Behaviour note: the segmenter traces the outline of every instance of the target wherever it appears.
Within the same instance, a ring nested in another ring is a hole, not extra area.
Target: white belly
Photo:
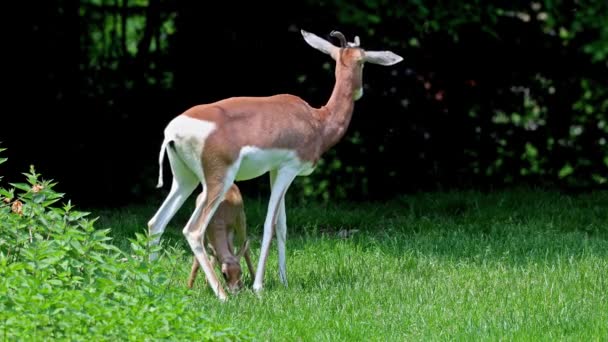
[[[302,172],[308,174],[313,171],[310,163],[301,161],[295,152],[290,150],[276,149],[262,149],[255,147],[247,146],[241,149],[240,156],[240,166],[237,172],[235,181],[252,179],[260,176],[273,169],[285,167],[293,167],[297,169],[302,169]]]

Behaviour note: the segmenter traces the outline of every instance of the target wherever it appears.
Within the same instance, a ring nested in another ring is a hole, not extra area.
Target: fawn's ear
[[[402,57],[390,51],[365,51],[365,61],[370,63],[382,65],[387,66],[393,65],[403,60]]]
[[[249,241],[250,240],[246,239],[243,244],[243,245],[239,250],[236,257],[240,259],[249,248]]]
[[[304,30],[300,30],[303,37],[306,42],[312,47],[318,50],[331,56],[335,61],[339,48],[328,41],[312,33],[308,32]]]
[[[228,270],[227,265],[226,263],[222,263],[221,266],[221,271],[224,275]]]

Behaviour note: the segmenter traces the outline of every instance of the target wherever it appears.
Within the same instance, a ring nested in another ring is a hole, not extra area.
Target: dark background
[[[364,49],[391,50],[404,57],[404,61],[392,67],[369,65],[364,72],[365,95],[356,104],[353,119],[345,138],[326,155],[320,168],[311,176],[297,179],[289,195],[305,200],[382,200],[408,192],[470,188],[488,190],[525,185],[579,192],[606,187],[608,175],[608,1],[444,1],[440,2],[369,0],[284,1],[260,2],[151,0],[93,0],[71,1],[52,0],[35,2],[6,2],[3,13],[4,37],[2,53],[3,108],[0,124],[0,144],[9,160],[0,167],[5,182],[19,181],[32,163],[44,178],[58,181],[57,189],[79,204],[112,206],[146,201],[166,193],[170,185],[168,162],[165,166],[165,188],[157,191],[158,157],[163,129],[171,118],[193,105],[241,95],[258,96],[293,92],[318,107],[328,100],[334,81],[332,59],[306,45],[299,32],[302,28],[329,40],[332,29],[342,31],[350,41],[358,34]],[[267,194],[267,178],[240,183],[247,195]]]

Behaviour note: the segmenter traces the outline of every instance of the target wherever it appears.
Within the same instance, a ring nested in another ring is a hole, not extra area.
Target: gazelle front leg
[[[288,188],[299,172],[299,169],[292,167],[285,167],[276,171],[276,177],[274,180],[272,188],[266,216],[264,226],[263,238],[260,253],[260,257],[253,286],[253,290],[256,292],[260,292],[263,287],[263,281],[266,263],[268,255],[274,227],[276,223],[281,200],[284,196]]]
[[[192,288],[196,277],[196,273],[198,272],[199,268],[199,264],[198,260],[194,256],[189,278],[187,284],[190,289]],[[214,252],[210,257],[210,263],[212,268],[215,269],[216,262],[216,258]],[[205,283],[207,283],[207,279],[205,277]]]
[[[205,168],[205,184],[203,184],[202,200],[195,210],[185,227],[183,232],[195,256],[203,270],[209,285],[213,290],[218,298],[224,302],[227,298],[226,293],[218,279],[209,260],[209,257],[204,246],[204,239],[209,222],[217,210],[234,180],[240,163],[238,162],[228,168],[221,165],[213,165],[216,167]]]
[[[205,248],[204,247],[204,238],[207,227],[211,218],[222,200],[218,199],[223,195],[221,185],[210,186],[208,185],[204,186],[203,195],[204,199],[196,208],[185,227],[183,233],[191,248],[200,266],[205,274],[206,279],[209,285],[213,290],[218,298],[223,301],[228,298],[221,284],[217,278],[214,271]]]
[[[214,201],[208,201],[209,197],[208,184],[203,184],[203,197],[205,200],[195,207],[194,211],[183,230],[183,233],[193,253],[198,261],[199,266],[202,268],[208,283],[220,300],[227,300],[226,294],[220,283],[215,275],[207,253],[204,247],[203,237],[205,233],[210,218],[219,204],[219,200],[214,209],[212,205],[207,205],[207,201],[211,203]],[[216,186],[212,191],[217,194],[218,190]]]
[[[286,222],[285,201],[285,196],[283,195],[280,200],[277,216],[276,225],[276,229],[278,252],[279,276],[281,282],[286,286],[288,285],[286,270],[286,236],[287,226]],[[270,172],[271,190],[273,186],[276,178],[277,172],[274,170]]]

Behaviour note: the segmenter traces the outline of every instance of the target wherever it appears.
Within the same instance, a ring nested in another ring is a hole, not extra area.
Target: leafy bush
[[[87,219],[89,213],[77,211],[70,202],[61,206],[54,206],[64,195],[53,190],[54,183],[42,180],[32,166],[26,175],[27,183],[14,183],[10,189],[0,188],[0,279],[0,335],[4,340],[39,339],[60,339],[79,340],[102,337],[106,339],[118,338],[132,340],[153,339],[238,340],[246,338],[231,328],[215,324],[206,319],[201,310],[189,304],[187,292],[167,288],[171,279],[162,270],[159,262],[148,264],[147,257],[150,251],[147,247],[148,237],[144,234],[137,234],[131,241],[131,253],[122,251],[111,244],[110,229],[97,229],[93,226],[96,219]]]

